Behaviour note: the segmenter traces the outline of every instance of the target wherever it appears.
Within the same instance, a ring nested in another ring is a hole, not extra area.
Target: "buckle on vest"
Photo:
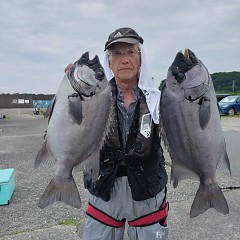
[[[123,161],[125,162],[127,160],[128,156],[129,155],[124,152],[120,150],[117,150],[116,153],[116,157],[115,155],[116,159],[120,162],[124,162]]]

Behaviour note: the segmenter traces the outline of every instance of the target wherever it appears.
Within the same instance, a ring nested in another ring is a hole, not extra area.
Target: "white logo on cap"
[[[122,35],[119,31],[118,33],[114,35],[114,38],[119,37],[123,36]]]

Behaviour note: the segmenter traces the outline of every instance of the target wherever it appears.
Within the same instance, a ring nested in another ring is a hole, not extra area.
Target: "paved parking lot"
[[[47,120],[41,116],[36,116],[32,114],[22,114],[13,116],[8,119],[0,119],[0,156],[0,169],[9,168],[14,168],[16,176],[16,188],[11,201],[10,205],[0,206],[0,240],[20,240],[37,239],[41,240],[46,239],[52,240],[65,239],[82,239],[77,235],[82,233],[82,226],[85,219],[83,211],[86,205],[86,192],[82,185],[82,172],[74,172],[74,176],[80,192],[83,204],[82,210],[78,210],[70,207],[62,203],[55,203],[43,209],[37,208],[37,202],[53,175],[54,167],[42,167],[36,170],[33,167],[34,160],[43,142],[43,135],[47,125]],[[189,216],[190,208],[198,186],[198,182],[187,180],[180,183],[177,189],[173,189],[169,182],[168,187],[168,199],[170,203],[170,209],[168,221],[170,226],[170,235],[169,239],[175,240],[184,239],[217,239],[215,240],[224,239],[238,239],[240,235],[239,219],[240,213],[240,189],[228,191],[223,191],[229,205],[230,211],[229,215],[223,215],[212,209],[197,217],[192,219]],[[240,179],[236,177],[231,177],[219,172],[217,178],[220,186],[224,187],[233,186],[240,186]],[[240,118],[232,121],[225,118],[223,124],[224,134],[228,134],[235,133],[240,130],[239,122]],[[167,170],[170,174],[170,159],[166,152]]]
[[[239,146],[240,140],[240,115],[233,117],[229,117],[225,116],[221,117],[222,126],[224,133],[227,149],[228,156],[231,162],[231,167],[232,175],[240,178],[240,150]]]

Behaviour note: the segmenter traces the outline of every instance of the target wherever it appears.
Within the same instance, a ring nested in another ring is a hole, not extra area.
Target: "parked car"
[[[220,93],[222,94],[216,94],[216,97],[218,102],[221,101],[224,97],[232,95],[230,94]]]
[[[239,113],[240,113],[240,96],[238,95],[234,96],[228,96],[222,99],[219,103],[219,108],[220,114],[224,114],[233,115]]]

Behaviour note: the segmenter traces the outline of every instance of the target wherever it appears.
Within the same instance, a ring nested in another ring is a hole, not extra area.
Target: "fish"
[[[171,182],[175,189],[181,180],[188,179],[199,179],[199,187],[194,198],[190,212],[191,219],[203,213],[210,208],[214,208],[219,212],[225,214],[229,214],[229,209],[228,204],[216,180],[216,175],[217,169],[227,170],[231,175],[230,164],[226,149],[226,145],[222,129],[215,91],[212,80],[207,68],[196,56],[190,49],[186,49],[182,52],[178,52],[172,65],[169,67],[166,80],[161,92],[160,103],[160,130],[163,141],[168,150],[172,162],[171,167]]]
[[[45,114],[48,119],[48,124],[45,136],[45,140],[35,159],[34,168],[54,162],[55,168],[56,169],[53,178],[42,195],[38,203],[38,208],[43,208],[57,201],[62,202],[76,208],[81,208],[81,199],[72,173],[74,168],[87,171],[91,173],[93,183],[97,180],[99,173],[99,168],[100,150],[110,130],[112,109],[111,98],[111,88],[106,78],[103,68],[97,55],[93,59],[89,59],[89,52],[85,52],[81,57],[65,74],[55,95]]]

